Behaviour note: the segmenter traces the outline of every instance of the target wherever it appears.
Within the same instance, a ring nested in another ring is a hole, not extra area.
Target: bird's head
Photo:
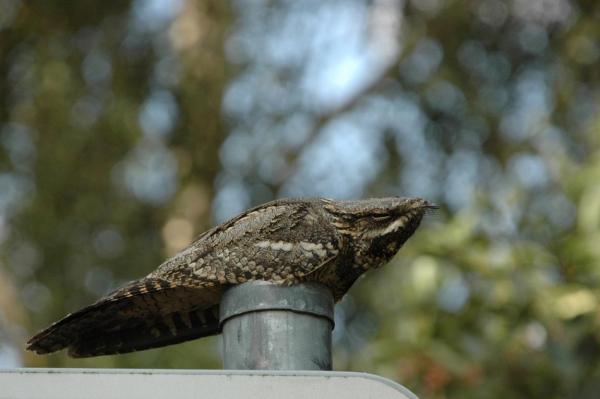
[[[341,233],[350,237],[351,241],[363,249],[364,255],[382,260],[387,260],[396,253],[417,228],[426,212],[437,207],[422,199],[416,198],[389,197],[350,201],[337,201],[325,200],[324,208],[332,217],[332,222]]]

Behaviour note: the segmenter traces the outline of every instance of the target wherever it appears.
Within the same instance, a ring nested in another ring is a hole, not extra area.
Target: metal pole
[[[225,293],[220,304],[220,322],[222,327],[223,347],[223,361],[225,369],[274,370],[331,370],[331,335],[333,327],[333,312],[334,302],[330,290],[320,284],[306,283],[290,286],[282,286],[262,281],[253,281],[230,288]]]

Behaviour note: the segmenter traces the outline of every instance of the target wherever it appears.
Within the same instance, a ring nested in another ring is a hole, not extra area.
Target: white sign
[[[157,398],[180,399],[204,398],[217,399],[307,399],[417,399],[417,397],[404,387],[384,378],[364,373],[336,372],[235,371],[112,369],[62,369],[24,368],[18,369],[0,370],[0,399],[122,399],[142,399]]]

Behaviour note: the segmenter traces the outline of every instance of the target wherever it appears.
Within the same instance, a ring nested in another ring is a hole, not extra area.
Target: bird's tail
[[[40,354],[45,354],[68,348],[69,355],[73,357],[88,357],[130,352],[164,346],[218,333],[219,329],[218,310],[218,300],[220,296],[220,288],[216,287],[193,288],[176,286],[160,279],[146,278],[132,283],[93,304],[67,316],[29,339],[27,349]]]

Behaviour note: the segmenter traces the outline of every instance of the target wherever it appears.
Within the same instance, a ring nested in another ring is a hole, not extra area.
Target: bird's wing
[[[237,284],[252,280],[263,280],[294,283],[332,261],[338,256],[342,243],[342,238],[331,224],[309,208],[315,205],[309,201],[292,201],[288,200],[269,203],[251,210],[211,230],[181,253],[163,264],[154,272],[149,275],[192,286],[198,283],[204,284],[208,282],[224,285]]]

